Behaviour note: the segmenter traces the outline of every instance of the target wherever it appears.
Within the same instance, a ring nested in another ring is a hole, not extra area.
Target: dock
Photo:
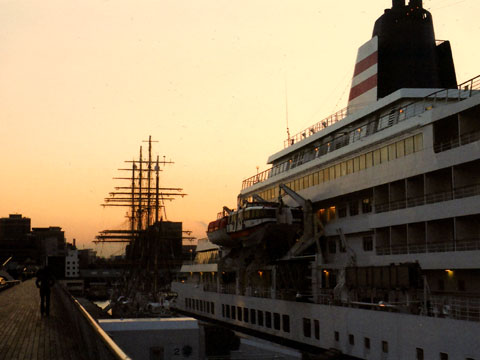
[[[84,310],[75,299],[62,289],[57,283],[52,291],[49,317],[40,315],[40,296],[34,280],[28,280],[13,287],[0,292],[0,360],[32,360],[80,360],[103,359],[128,359],[128,357],[112,348],[111,339],[99,329],[95,322]]]

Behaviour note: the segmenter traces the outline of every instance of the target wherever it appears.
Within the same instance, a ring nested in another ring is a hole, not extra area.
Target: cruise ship
[[[179,312],[299,349],[319,359],[349,358],[386,360],[431,359],[480,360],[480,75],[458,85],[450,43],[435,40],[432,17],[420,0],[393,0],[392,5],[375,23],[372,38],[359,48],[347,108],[286,139],[282,149],[268,158],[269,169],[244,180],[238,198],[238,209],[252,203],[275,202],[302,209],[303,228],[290,248],[272,254],[261,242],[255,246],[228,247],[201,240],[194,263],[183,265],[182,275],[171,287],[178,295],[176,306]]]

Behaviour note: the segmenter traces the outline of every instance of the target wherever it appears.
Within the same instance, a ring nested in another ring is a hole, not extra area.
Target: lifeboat
[[[292,243],[297,237],[302,228],[303,220],[303,213],[301,209],[287,206],[276,203],[247,203],[243,207],[225,214],[209,224],[207,232],[207,236],[211,242],[217,245],[231,248],[243,246],[244,247],[256,246],[266,242],[283,243]]]

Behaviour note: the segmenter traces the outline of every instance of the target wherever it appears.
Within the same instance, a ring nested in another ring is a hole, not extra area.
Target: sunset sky
[[[155,153],[175,162],[162,173],[161,186],[182,187],[188,196],[167,205],[167,220],[179,221],[198,238],[205,236],[206,226],[225,205],[233,207],[243,179],[265,169],[267,156],[282,149],[286,134],[285,87],[288,93],[288,113],[290,132],[294,134],[345,106],[358,47],[370,39],[374,22],[391,4],[390,0],[353,1],[267,0],[0,0],[0,150],[2,161],[0,181],[0,218],[16,212],[30,218],[34,227],[62,226],[69,243],[75,237],[80,247],[94,247],[103,255],[121,252],[121,248],[108,245],[95,246],[90,243],[100,230],[126,227],[125,210],[100,207],[104,198],[122,183],[111,178],[123,175],[116,170],[125,166],[124,161],[138,157],[139,146],[152,134]],[[458,81],[462,82],[479,74],[480,2],[472,0],[424,0],[424,7],[432,11],[437,39],[451,40]]]

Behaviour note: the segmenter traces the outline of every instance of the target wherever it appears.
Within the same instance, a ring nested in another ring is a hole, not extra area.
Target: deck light
[[[451,277],[453,276],[454,272],[453,270],[447,269],[444,271],[447,272],[448,276]]]

